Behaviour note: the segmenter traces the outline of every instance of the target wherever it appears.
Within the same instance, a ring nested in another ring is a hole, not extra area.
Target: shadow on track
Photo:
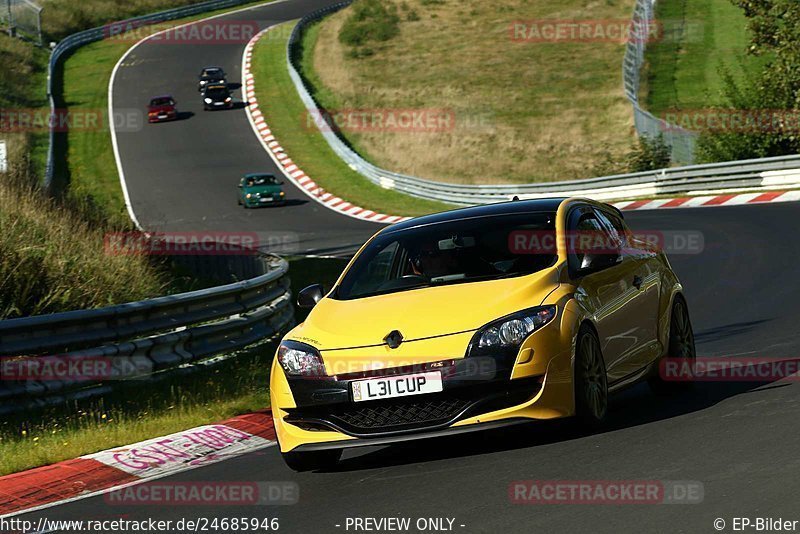
[[[309,202],[309,200],[299,199],[286,199],[283,203],[277,204],[269,204],[269,203],[252,208],[247,208],[247,211],[273,210],[284,208],[288,208],[305,205]]]
[[[662,397],[651,392],[646,384],[641,384],[612,396],[608,422],[602,430],[595,432],[583,430],[573,418],[548,421],[539,421],[503,428],[450,437],[432,438],[424,441],[408,442],[385,447],[354,457],[343,459],[331,472],[342,472],[405,465],[459,457],[466,457],[527,448],[534,449],[539,446],[588,437],[596,433],[600,434],[668,419],[703,410],[732,397],[753,392],[758,389],[762,391],[780,388],[790,385],[784,383],[763,387],[776,381],[777,379],[746,382],[731,381],[725,382],[696,382],[691,390]],[[786,363],[800,365],[800,359],[787,359]]]

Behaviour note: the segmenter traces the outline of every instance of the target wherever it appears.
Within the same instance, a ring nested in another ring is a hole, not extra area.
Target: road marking
[[[142,39],[131,46],[122,56],[115,65],[112,71],[108,87],[108,111],[110,119],[114,117],[114,94],[113,90],[117,72],[129,56],[142,44],[155,37],[177,29],[202,23],[207,21],[225,17],[248,11],[259,9],[268,6],[287,2],[291,0],[269,0],[264,3],[230,11],[179,25],[157,32]],[[123,166],[121,159],[114,120],[109,120],[109,127],[114,155],[121,187],[123,193],[125,205],[130,218],[139,231],[144,231],[134,211],[128,189]]]

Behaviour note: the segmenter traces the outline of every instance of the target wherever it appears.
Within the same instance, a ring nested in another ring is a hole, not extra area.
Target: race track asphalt
[[[796,446],[800,438],[800,387],[795,380],[757,383],[703,382],[688,392],[669,397],[656,396],[643,384],[614,396],[608,428],[596,433],[586,433],[565,421],[531,424],[477,434],[348,451],[335,471],[297,474],[285,467],[275,447],[170,477],[166,481],[295,481],[299,486],[300,504],[280,507],[160,507],[111,505],[99,496],[24,515],[25,519],[180,518],[279,517],[281,532],[300,533],[345,532],[346,517],[454,517],[455,532],[575,533],[580,532],[715,532],[713,520],[723,518],[729,533],[734,516],[800,519],[796,496],[800,490],[800,461]],[[242,211],[234,203],[235,178],[246,171],[273,169],[241,111],[203,114],[194,84],[195,73],[205,64],[222,64],[237,79],[241,45],[183,50],[175,46],[140,46],[119,72],[114,89],[118,106],[142,106],[153,93],[174,92],[183,110],[196,113],[190,119],[120,136],[121,153],[136,213],[143,223],[175,230],[256,230],[297,233],[303,250],[343,250],[361,243],[377,226],[347,219],[310,202],[280,210]],[[634,230],[700,232],[705,240],[702,252],[671,255],[671,262],[684,283],[700,357],[799,357],[800,287],[796,280],[800,243],[791,236],[800,212],[797,202],[771,205],[662,210],[626,214]],[[704,502],[693,505],[516,505],[509,502],[508,488],[514,480],[685,480],[703,483]],[[295,17],[321,3],[298,0],[234,16],[255,18],[262,26]]]
[[[143,111],[152,96],[171,94],[176,100],[181,120],[157,124],[133,124],[116,129],[119,153],[133,209],[141,225],[149,231],[178,232],[257,232],[265,249],[286,254],[339,254],[351,252],[382,226],[377,224],[342,216],[312,200],[287,180],[284,186],[289,205],[245,210],[235,202],[239,177],[249,172],[270,172],[282,176],[252,130],[244,110],[241,87],[234,92],[235,109],[205,112],[197,86],[197,76],[204,66],[222,66],[228,75],[228,83],[240,86],[242,57],[246,42],[193,41],[184,43],[170,38],[156,38],[144,42],[129,53],[117,70],[112,88],[114,117],[125,117],[129,111]],[[292,0],[232,14],[216,19],[218,26],[245,31],[253,21],[262,29],[303,15],[336,2],[328,0]]]

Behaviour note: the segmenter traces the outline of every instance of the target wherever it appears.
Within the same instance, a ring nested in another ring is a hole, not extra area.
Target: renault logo
[[[394,330],[385,337],[384,340],[388,346],[392,349],[396,349],[402,344],[403,340],[403,336],[398,330]]]

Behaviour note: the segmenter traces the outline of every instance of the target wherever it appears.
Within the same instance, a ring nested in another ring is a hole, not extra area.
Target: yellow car
[[[472,431],[529,421],[576,416],[592,428],[606,419],[609,393],[647,378],[660,391],[682,386],[661,376],[658,365],[667,355],[694,363],[694,338],[681,285],[663,252],[649,240],[638,239],[627,226],[619,209],[587,199],[540,199],[466,208],[417,218],[383,228],[359,250],[327,295],[318,284],[304,289],[298,296],[298,305],[313,308],[305,321],[283,338],[270,371],[271,405],[280,449],[289,468],[302,471],[335,466],[344,448],[382,444]]]

